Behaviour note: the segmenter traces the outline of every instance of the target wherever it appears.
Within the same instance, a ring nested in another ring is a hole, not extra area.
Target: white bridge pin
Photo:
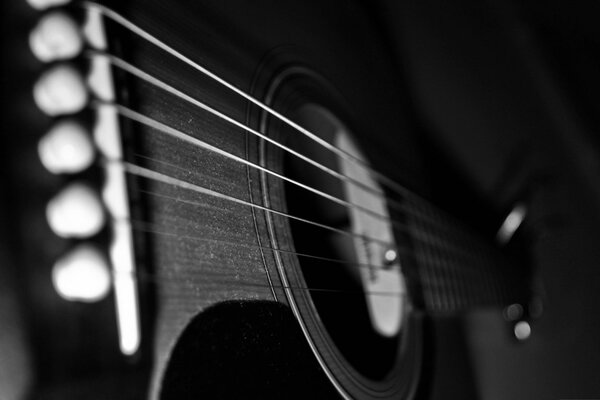
[[[95,150],[90,135],[82,125],[74,121],[67,120],[59,122],[54,126],[50,130],[40,141],[38,145],[38,152],[42,163],[47,170],[55,174],[64,173],[78,173],[90,166],[94,159]]]
[[[66,300],[88,302],[94,302],[103,299],[109,292],[112,282],[110,271],[106,257],[94,246],[90,244],[81,244],[59,259],[55,264],[52,271],[52,279],[54,287],[58,294]]]
[[[34,89],[34,99],[38,107],[49,116],[55,116],[63,114],[74,113],[78,112],[87,104],[88,96],[88,90],[84,80],[79,72],[74,67],[67,65],[59,65],[44,73],[35,84]]]
[[[51,228],[58,236],[63,237],[86,238],[98,233],[104,225],[106,218],[99,194],[86,185],[81,183],[73,183],[57,194],[48,204],[46,211],[48,222]]]
[[[29,42],[32,53],[41,61],[46,62],[71,58],[77,56],[83,47],[83,40],[82,35],[77,24],[73,19],[63,12],[56,11],[43,16],[31,33],[29,38]]]

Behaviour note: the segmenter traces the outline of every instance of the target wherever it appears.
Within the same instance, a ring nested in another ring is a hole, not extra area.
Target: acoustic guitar
[[[545,272],[572,239],[586,232],[588,240],[599,235],[569,213],[598,217],[593,186],[556,138],[539,147],[533,133],[519,153],[491,129],[480,133],[483,146],[454,135],[468,116],[476,127],[487,114],[447,116],[464,102],[451,85],[431,89],[427,63],[419,51],[418,6],[342,1],[101,1],[34,0],[6,5],[4,54],[12,57],[3,76],[6,130],[21,137],[2,139],[7,191],[3,193],[5,279],[7,340],[3,342],[6,398],[144,399],[289,398],[397,399],[440,398],[446,387],[449,398],[484,396],[505,381],[486,378],[491,366],[510,365],[481,344],[487,328],[509,354],[526,354],[557,285]],[[493,171],[485,184],[476,179],[486,172],[466,168],[475,161]],[[580,255],[594,261],[594,248],[582,242]],[[451,95],[447,112],[435,108]],[[565,220],[580,230],[564,234]],[[497,144],[489,162],[484,159],[491,144]]]

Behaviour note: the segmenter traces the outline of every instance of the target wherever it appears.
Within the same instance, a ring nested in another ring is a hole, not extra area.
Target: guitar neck
[[[409,233],[413,248],[414,279],[419,282],[422,298],[418,299],[425,310],[434,313],[452,313],[476,308],[503,307],[516,303],[523,304],[527,301],[529,289],[526,268],[522,263],[505,254],[499,247],[486,240],[455,220],[449,215],[423,200],[410,198],[405,201],[408,218]]]

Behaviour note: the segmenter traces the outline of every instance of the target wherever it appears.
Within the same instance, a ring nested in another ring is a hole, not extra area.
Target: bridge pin
[[[33,8],[40,11],[45,10],[50,8],[67,4],[71,1],[69,0],[27,0],[27,3]]]
[[[59,65],[49,70],[42,75],[36,83],[34,87],[34,99],[38,107],[49,116],[57,116],[62,114],[75,113],[81,110],[87,103],[89,94],[85,82],[78,71],[74,67],[67,65]]]
[[[63,237],[84,238],[92,236],[100,231],[104,225],[106,216],[99,195],[87,185],[80,183],[74,183],[65,188],[52,199],[48,204],[46,211],[47,219],[51,228],[58,236]]]
[[[111,275],[107,260],[106,258],[98,248],[90,244],[81,244],[59,259],[54,265],[52,272],[52,277],[53,285],[58,294],[65,299],[86,302],[94,302],[103,299],[109,292],[111,285]]]
[[[29,44],[32,52],[40,61],[47,62],[71,58],[77,56],[81,50],[83,45],[83,39],[77,24],[73,19],[63,12],[56,11],[48,14],[42,17],[35,28],[32,31],[29,38]]]
[[[38,153],[41,161],[45,168],[49,171],[56,174],[63,173],[78,173],[90,166],[94,159],[95,150],[90,135],[82,125],[74,121],[68,120],[57,123],[40,141],[38,145]]]

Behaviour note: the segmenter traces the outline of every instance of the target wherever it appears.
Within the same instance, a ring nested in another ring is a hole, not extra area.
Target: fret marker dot
[[[40,61],[47,62],[75,57],[81,51],[83,44],[82,36],[76,23],[71,17],[62,12],[54,12],[42,17],[37,25],[30,34],[29,42],[32,52]]]
[[[96,247],[89,244],[82,244],[72,250],[56,262],[52,271],[52,279],[54,287],[58,294],[66,300],[88,302],[95,302],[104,298],[109,292],[111,285],[111,277],[107,261],[105,257]]]
[[[531,334],[531,328],[530,324],[526,321],[520,321],[514,325],[514,332],[515,336],[518,340],[523,341],[529,338]]]
[[[390,266],[396,262],[398,258],[398,254],[396,250],[392,249],[389,249],[385,251],[384,256],[384,263],[386,266]]]

